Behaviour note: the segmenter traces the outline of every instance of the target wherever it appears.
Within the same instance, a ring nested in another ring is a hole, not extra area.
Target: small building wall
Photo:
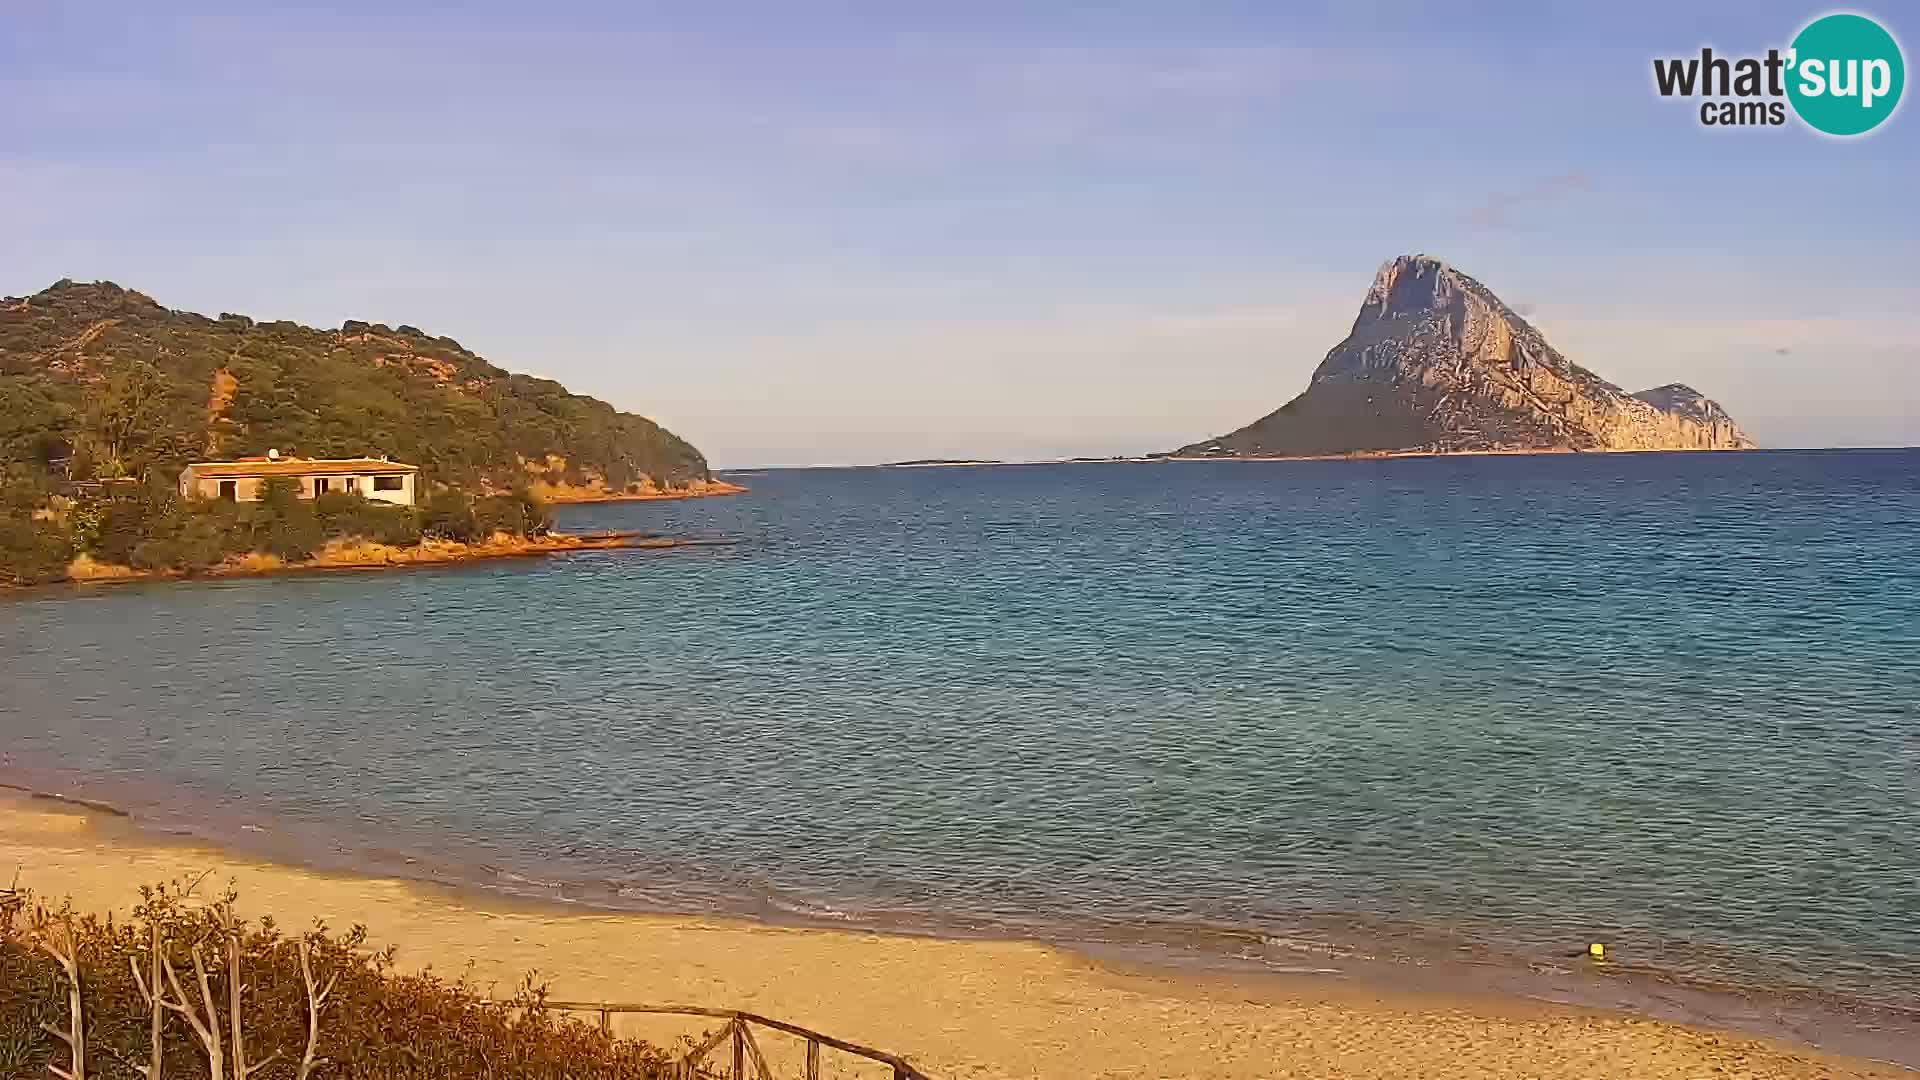
[[[298,498],[310,499],[315,496],[315,480],[327,479],[329,493],[355,491],[370,500],[403,506],[414,506],[415,474],[411,472],[370,472],[323,473],[286,477],[295,484]],[[220,498],[221,483],[235,483],[235,502],[258,502],[263,496],[265,478],[242,476],[200,476],[189,469],[182,474],[180,486],[182,496],[214,500]],[[400,487],[396,490],[380,490],[375,487],[376,477],[399,477]]]
[[[415,505],[415,484],[416,474],[410,472],[400,473],[401,485],[400,490],[376,490],[374,482],[376,473],[367,475],[360,486],[361,493],[368,499],[406,506]]]
[[[224,482],[230,480],[236,484],[236,501],[248,502],[260,500],[261,494],[260,489],[262,481],[256,478],[227,478],[208,477],[183,481],[183,495],[206,499],[218,499],[220,495],[220,485]]]

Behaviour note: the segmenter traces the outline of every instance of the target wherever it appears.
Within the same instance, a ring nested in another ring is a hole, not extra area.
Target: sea
[[[0,782],[117,808],[141,825],[327,867],[404,875],[541,902],[1059,942],[1110,959],[1486,990],[1764,1031],[1920,1065],[1920,450],[1456,457],[1333,462],[1168,462],[747,471],[743,497],[563,507],[561,526],[734,541],[726,546],[581,554],[430,569],[30,590],[0,600]]]

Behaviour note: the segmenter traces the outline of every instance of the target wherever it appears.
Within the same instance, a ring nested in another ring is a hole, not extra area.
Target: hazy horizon
[[[1097,12],[952,8],[858,16],[752,3],[636,12],[618,5],[486,6],[453,20],[351,5],[332,16],[237,7],[161,15],[117,0],[82,12],[43,7],[1,15],[0,197],[27,209],[0,244],[9,266],[3,291],[28,295],[61,278],[116,281],[174,308],[334,326],[351,317],[455,337],[502,368],[545,376],[666,424],[723,468],[965,457],[1036,459],[1161,451],[1237,428],[1289,400],[1346,331],[1377,266],[1400,253],[1429,252],[1474,275],[1534,322],[1567,357],[1628,390],[1684,381],[1720,402],[1765,447],[1920,444],[1920,294],[1903,259],[1920,235],[1908,188],[1920,156],[1910,115],[1853,142],[1823,139],[1802,128],[1712,133],[1650,88],[1649,59],[1700,47],[1765,51],[1823,9],[1776,3],[1549,10],[1518,4],[1464,18],[1388,3],[1304,13],[1121,5]]]

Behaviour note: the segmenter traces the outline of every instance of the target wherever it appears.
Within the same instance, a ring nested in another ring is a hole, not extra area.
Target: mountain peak
[[[79,281],[69,278],[63,278],[37,293],[25,298],[29,305],[59,302],[107,307],[132,304],[144,307],[159,308],[159,304],[148,295],[119,285],[111,280]]]
[[[1738,449],[1754,445],[1718,404],[1678,382],[1633,395],[1559,354],[1538,331],[1483,284],[1433,255],[1403,255],[1382,265],[1364,297],[1350,333],[1318,366],[1306,391],[1272,414],[1231,434],[1177,451],[1182,454],[1269,456],[1569,450]]]
[[[1377,273],[1361,307],[1355,326],[1400,315],[1442,309],[1452,304],[1463,290],[1461,276],[1450,270],[1445,260],[1422,254],[1400,256],[1383,264]]]

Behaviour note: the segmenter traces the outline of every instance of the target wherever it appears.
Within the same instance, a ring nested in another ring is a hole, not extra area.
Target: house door
[[[329,480],[326,478],[317,478],[313,480],[313,494],[316,498],[327,493],[329,489]]]
[[[218,490],[219,498],[226,501],[237,501],[237,481],[231,480],[219,481]]]

